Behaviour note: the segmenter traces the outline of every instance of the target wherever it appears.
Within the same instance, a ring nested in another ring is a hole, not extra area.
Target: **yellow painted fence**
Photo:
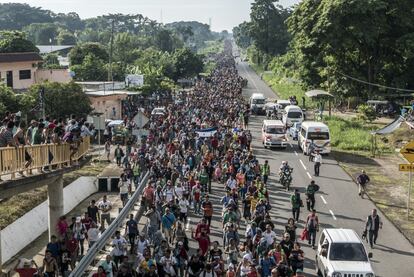
[[[45,144],[29,146],[13,147],[6,147],[0,148],[0,176],[6,175],[10,175],[12,180],[15,178],[15,174],[19,172],[30,171],[34,169],[40,169],[51,166],[54,168],[61,168],[64,166],[69,166],[71,162],[77,161],[88,152],[90,145],[90,138],[85,136],[80,144],[71,144],[66,143],[56,144]],[[71,159],[72,149],[77,147],[77,150]],[[33,161],[27,166],[28,160]]]

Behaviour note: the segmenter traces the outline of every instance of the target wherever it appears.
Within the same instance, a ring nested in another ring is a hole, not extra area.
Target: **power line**
[[[347,78],[355,81],[358,82],[369,85],[381,88],[388,89],[405,92],[414,92],[414,90],[410,89],[406,89],[394,87],[391,87],[375,83],[368,82],[348,75],[340,72],[339,71],[335,71],[339,74]]]

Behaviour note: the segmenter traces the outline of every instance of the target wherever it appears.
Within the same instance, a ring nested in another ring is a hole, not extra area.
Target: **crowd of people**
[[[117,231],[111,243],[113,249],[103,262],[99,264],[95,277],[164,276],[212,277],[253,276],[303,276],[304,254],[297,239],[295,218],[288,219],[282,241],[277,241],[274,220],[270,215],[272,207],[269,200],[268,181],[270,170],[268,162],[260,163],[250,148],[252,137],[248,129],[250,111],[242,96],[242,79],[238,74],[231,52],[231,44],[226,42],[224,52],[216,57],[217,67],[209,77],[198,80],[192,90],[181,95],[182,99],[166,106],[166,115],[152,116],[148,128],[148,136],[142,139],[139,144],[114,148],[114,155],[117,163],[124,168],[119,184],[121,200],[125,204],[131,192],[133,184],[138,185],[145,172],[149,174],[149,180],[142,194],[141,204],[145,210],[146,223],[144,229],[139,229],[137,219],[131,215],[122,231]],[[70,225],[63,216],[58,224],[58,234],[48,245],[42,269],[48,276],[66,276],[85,252],[84,245],[87,241],[90,247],[99,237],[100,233],[110,221],[111,203],[106,197],[98,203],[92,202],[83,217],[73,217]],[[212,182],[222,188],[213,195],[223,193],[219,203],[212,200]],[[212,241],[212,228],[219,228],[220,239]],[[214,218],[222,221],[220,226],[211,226]],[[189,222],[189,215],[200,220],[195,223]]]
[[[71,162],[81,142],[83,137],[90,136],[94,136],[95,132],[93,124],[88,123],[85,119],[81,119],[73,116],[69,119],[54,119],[47,117],[36,120],[31,120],[27,127],[26,121],[22,120],[20,112],[16,113],[7,112],[0,128],[0,147],[14,147],[19,150],[17,153],[22,153],[17,155],[17,159],[23,159],[18,162],[24,164],[24,168],[29,168],[33,163],[33,156],[32,149],[24,147],[28,146],[55,143],[61,143],[65,142],[70,144],[71,151],[70,158]],[[53,162],[54,157],[53,153],[50,149],[47,157],[40,157],[43,159],[48,159],[49,164]],[[23,177],[25,176],[24,169],[18,173]],[[51,169],[49,167],[39,168],[42,171]],[[1,158],[0,162],[4,162]],[[29,175],[32,172],[28,171]]]
[[[137,148],[115,148],[115,157],[120,166],[124,166],[124,172],[121,176],[120,187],[121,198],[125,199],[132,184],[138,184],[144,172],[149,171],[149,180],[143,191],[141,204],[145,209],[147,224],[139,231],[133,216],[128,220],[124,234],[118,231],[112,243],[114,250],[99,267],[95,276],[297,276],[303,276],[304,253],[297,239],[295,219],[289,219],[282,241],[277,242],[274,222],[270,215],[271,208],[267,184],[270,168],[268,162],[260,163],[251,150],[250,145],[252,138],[248,130],[249,110],[242,96],[242,81],[237,72],[231,53],[230,45],[226,44],[226,51],[217,57],[217,68],[209,77],[198,81],[192,91],[182,94],[182,100],[166,106],[166,116],[152,116],[149,125],[149,134]],[[212,181],[221,184],[223,196],[218,204],[210,199]],[[212,241],[212,229],[211,222],[213,217],[220,217],[222,223],[220,227],[221,239]],[[191,227],[188,221],[189,216],[201,219]],[[127,257],[133,252],[133,261]],[[199,246],[191,248],[192,242]]]

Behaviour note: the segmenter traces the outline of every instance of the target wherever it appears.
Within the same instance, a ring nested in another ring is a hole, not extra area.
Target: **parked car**
[[[300,122],[295,122],[291,128],[289,129],[288,133],[290,137],[294,140],[298,140],[298,134],[300,131],[302,123]]]

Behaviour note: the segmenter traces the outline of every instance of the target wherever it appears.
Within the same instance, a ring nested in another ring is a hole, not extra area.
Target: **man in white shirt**
[[[164,196],[167,203],[174,201],[175,198],[174,193],[174,187],[173,189],[172,185],[170,181],[168,181],[167,186],[164,191]]]
[[[137,253],[144,254],[144,250],[146,249],[149,244],[149,241],[145,239],[145,236],[142,232],[139,236],[139,238],[136,243],[137,247]]]
[[[188,201],[186,196],[185,195],[182,199],[181,197],[178,203],[180,210],[180,221],[187,223],[187,216],[189,204],[189,201]]]
[[[127,255],[127,242],[125,238],[120,235],[120,231],[116,231],[115,233],[115,237],[112,242],[112,246],[114,247],[112,252],[113,258],[114,261],[117,267],[118,267],[120,261],[122,262],[123,257]]]
[[[179,200],[183,198],[183,195],[185,191],[185,189],[182,185],[181,182],[178,182],[176,188],[175,186],[174,192],[176,199]]]
[[[98,208],[101,212],[100,218],[101,220],[101,226],[99,226],[103,229],[105,229],[105,220],[109,226],[111,222],[110,219],[110,211],[112,208],[112,203],[108,200],[106,195],[104,195],[103,198],[103,200],[99,202],[97,206]]]
[[[314,174],[315,176],[319,176],[320,171],[320,167],[322,163],[322,157],[319,151],[320,150],[316,150],[316,154],[315,154],[313,159],[314,163]]]
[[[232,192],[234,188],[235,190],[237,187],[237,183],[235,179],[234,180],[233,176],[230,176],[230,177],[227,182],[226,185]]]
[[[267,231],[263,232],[263,237],[265,238],[266,242],[266,243],[268,247],[272,245],[276,239],[276,234],[272,229],[270,224],[267,224],[266,226],[266,230]]]
[[[89,248],[91,248],[95,242],[99,239],[100,235],[100,233],[95,222],[92,221],[91,226],[87,232],[87,236],[89,245]]]

